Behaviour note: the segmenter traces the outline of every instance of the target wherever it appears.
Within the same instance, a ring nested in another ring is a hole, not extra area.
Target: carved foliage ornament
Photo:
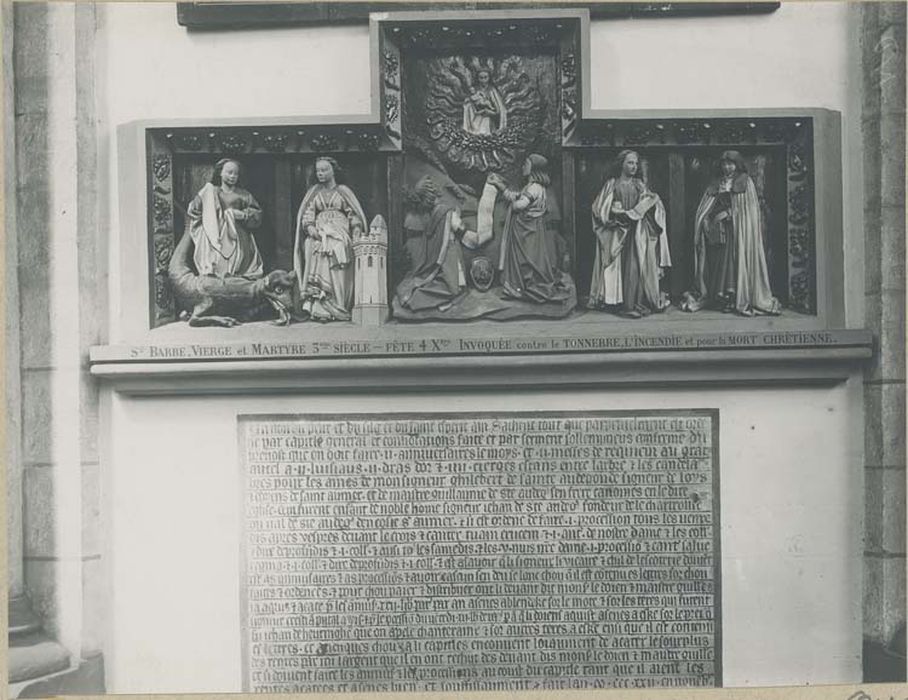
[[[214,155],[253,153],[294,153],[364,151],[375,151],[383,147],[380,126],[355,127],[326,127],[270,129],[258,128],[231,129],[227,130],[215,129],[206,132],[171,130],[162,134],[171,145],[173,153],[204,153]],[[152,165],[157,191],[164,192],[161,187],[170,173],[163,170],[170,167],[170,156],[160,156],[155,158]]]
[[[398,55],[393,51],[386,47],[383,53],[382,71],[385,83],[389,87],[395,89],[399,89],[399,76],[400,60]]]
[[[569,52],[562,57],[561,64],[561,102],[562,136],[564,140],[570,138],[576,126],[577,118],[577,67],[575,53]]]
[[[435,59],[427,65],[428,94],[426,100],[426,117],[428,136],[435,151],[448,165],[459,169],[484,172],[505,169],[526,152],[541,127],[543,116],[540,94],[534,82],[523,69],[519,57],[513,56],[502,59],[455,56]]]
[[[158,154],[154,156],[152,167],[155,178],[155,183],[156,187],[160,186],[164,187],[164,191],[169,191],[169,179],[171,171],[171,157],[167,154]]]
[[[697,119],[659,120],[634,119],[622,120],[589,120],[578,131],[579,145],[586,146],[608,145],[612,147],[654,145],[748,145],[795,144],[803,142],[806,127],[805,122],[799,119],[764,119],[718,118],[702,120]]]
[[[540,21],[506,22],[477,24],[456,22],[450,24],[439,22],[421,24],[416,28],[404,32],[400,26],[392,27],[390,31],[395,36],[403,36],[404,41],[412,48],[433,48],[459,46],[518,46],[530,48],[550,47],[555,44],[564,27],[564,23]]]
[[[787,134],[794,139],[789,143],[787,158],[789,279],[789,305],[796,310],[806,313],[813,313],[816,307],[813,281],[815,260],[815,235],[812,179],[810,175],[812,168],[812,159],[809,146],[810,142],[809,129],[801,122],[790,125]]]
[[[168,267],[174,248],[172,235],[156,235],[153,240],[154,244],[154,294],[156,310],[156,316],[158,320],[172,320],[173,310],[173,298],[167,274]]]

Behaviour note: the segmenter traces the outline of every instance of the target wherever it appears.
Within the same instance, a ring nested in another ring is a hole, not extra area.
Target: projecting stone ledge
[[[453,388],[506,386],[635,385],[777,383],[835,383],[849,378],[871,357],[873,338],[867,330],[811,330],[777,329],[704,332],[611,333],[556,331],[549,326],[545,331],[497,327],[498,334],[488,332],[493,325],[463,327],[388,327],[373,329],[305,326],[297,332],[274,333],[276,329],[257,324],[224,333],[150,333],[147,344],[92,347],[91,370],[94,375],[113,382],[121,392],[147,394],[325,390],[351,388]]]

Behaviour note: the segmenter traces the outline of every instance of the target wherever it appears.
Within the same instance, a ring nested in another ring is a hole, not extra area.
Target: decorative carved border
[[[389,32],[385,30],[381,32],[380,45],[380,62],[379,69],[381,81],[380,94],[380,111],[385,134],[397,150],[401,150],[402,145],[402,61],[400,49],[397,43],[389,37]]]
[[[788,144],[787,155],[789,295],[789,306],[804,313],[816,313],[816,244],[815,210],[813,178],[812,125],[805,119],[796,138]]]
[[[390,151],[399,150],[399,144],[384,136],[380,125],[340,125],[268,127],[247,126],[241,127],[185,127],[151,130],[152,138],[165,143],[172,154],[212,154],[225,155],[307,153],[336,153]]]
[[[562,144],[568,144],[577,126],[580,115],[582,100],[581,88],[582,82],[579,37],[579,29],[575,28],[572,32],[566,32],[561,41],[559,61],[560,109]]]
[[[421,50],[434,51],[450,49],[460,51],[474,48],[483,50],[520,48],[525,51],[536,51],[557,48],[565,31],[579,24],[575,18],[535,18],[517,17],[473,19],[466,16],[461,19],[396,22],[392,19],[385,23],[390,36],[402,48],[409,50]]]
[[[730,117],[702,118],[637,119],[584,119],[579,123],[573,138],[564,145],[571,147],[680,146],[723,146],[786,145],[796,142],[810,142],[812,117]]]
[[[152,327],[156,327],[176,320],[176,308],[168,277],[168,267],[175,244],[173,191],[173,161],[171,149],[152,133],[148,136],[149,154],[149,189],[148,193],[150,242],[149,263],[152,282],[151,307],[151,315]]]

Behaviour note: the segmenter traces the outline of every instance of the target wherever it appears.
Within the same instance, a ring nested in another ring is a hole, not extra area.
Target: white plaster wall
[[[838,2],[785,3],[775,12],[767,15],[643,20],[596,21],[591,28],[592,107],[607,109],[689,109],[770,107],[823,107],[840,110],[847,102],[848,7]]]
[[[431,395],[395,395],[179,399],[116,399],[107,481],[112,589],[108,644],[105,661],[109,693],[240,691],[240,497],[236,415],[247,413],[355,413],[539,410],[596,410],[650,408],[719,408],[720,420],[723,658],[725,686],[845,683],[860,681],[861,611],[860,606],[862,482],[853,448],[851,425],[861,422],[849,384],[831,388],[669,391],[449,394],[442,404]]]
[[[366,25],[190,33],[177,24],[174,3],[99,3],[97,85],[102,146],[101,191],[109,197],[103,204],[111,231],[111,290],[119,289],[120,224],[117,209],[116,126],[129,121],[156,118],[192,118],[201,122],[230,117],[289,117],[305,115],[362,114],[369,111],[369,39]],[[770,15],[681,19],[597,21],[591,24],[591,108],[608,110],[823,107],[843,112],[844,193],[862,192],[861,174],[858,9],[841,2],[787,3]],[[862,260],[863,242],[860,196],[843,197],[846,260]],[[859,327],[863,318],[863,265],[846,265],[846,291],[849,326]],[[111,293],[111,340],[120,339],[118,294]]]

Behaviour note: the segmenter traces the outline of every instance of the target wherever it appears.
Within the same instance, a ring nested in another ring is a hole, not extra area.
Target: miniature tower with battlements
[[[388,317],[387,286],[387,263],[388,235],[386,222],[380,214],[372,220],[368,231],[355,237],[353,241],[355,272],[353,322],[365,326],[376,326],[384,324]]]

